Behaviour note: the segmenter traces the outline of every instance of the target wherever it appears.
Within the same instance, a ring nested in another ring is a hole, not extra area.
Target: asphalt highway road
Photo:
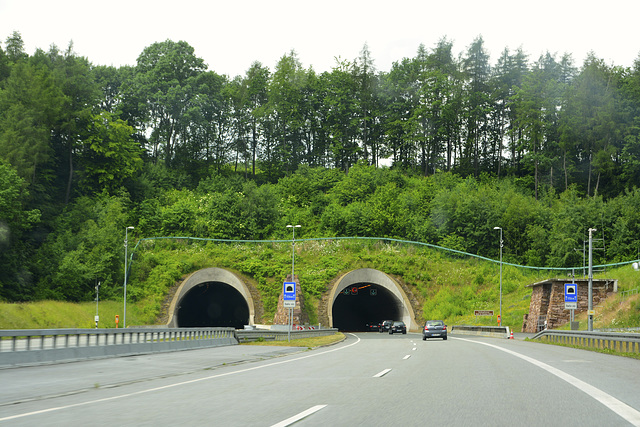
[[[151,355],[6,369],[0,371],[0,425],[23,426],[69,425],[74,426],[154,426],[177,425],[239,426],[414,426],[561,426],[640,426],[640,361],[586,351],[522,341],[450,335],[449,340],[422,340],[420,334],[394,335],[371,333],[351,334],[340,344],[312,350],[282,347],[234,346]]]

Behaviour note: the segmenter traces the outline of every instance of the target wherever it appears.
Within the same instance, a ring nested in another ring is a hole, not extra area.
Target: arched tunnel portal
[[[403,320],[409,329],[416,330],[418,326],[415,321],[415,316],[409,300],[399,284],[385,273],[374,269],[365,268],[352,271],[341,277],[334,285],[331,291],[328,310],[330,326],[346,331],[368,331],[367,325],[372,322],[378,323],[384,320]]]
[[[244,325],[254,324],[255,311],[253,299],[248,288],[239,278],[229,271],[218,268],[207,268],[195,272],[186,279],[177,291],[170,308],[171,316],[168,327],[233,327],[237,329],[242,329]]]
[[[244,325],[255,325],[255,305],[249,289],[244,282],[230,271],[219,268],[205,268],[190,275],[179,287],[169,309],[170,317],[168,327],[231,327],[242,329]],[[327,308],[330,326],[346,331],[367,331],[366,325],[372,322],[377,323],[383,320],[403,320],[409,329],[414,330],[418,328],[413,309],[407,296],[399,284],[385,273],[374,269],[365,268],[352,271],[339,278],[334,284],[330,292]]]

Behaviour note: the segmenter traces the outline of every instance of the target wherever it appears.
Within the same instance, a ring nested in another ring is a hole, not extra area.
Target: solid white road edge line
[[[312,414],[322,409],[327,406],[326,404],[324,405],[317,405],[289,418],[278,423],[273,425],[272,427],[286,427]]]
[[[488,343],[461,338],[453,338],[455,339],[488,346],[507,353],[526,361],[545,370],[570,384],[589,395],[620,416],[635,426],[640,426],[640,411],[637,410],[612,396],[601,390],[573,376],[538,360],[511,350],[507,349]]]
[[[156,387],[135,392],[114,396],[107,398],[99,399],[73,404],[24,413],[0,418],[0,421],[4,421],[14,419],[61,410],[88,405],[105,402],[161,390],[203,381],[232,375],[251,371],[305,359],[345,349],[357,344],[362,340],[355,335],[350,333],[348,335],[353,335],[357,340],[356,342],[337,348],[288,360],[281,361],[221,374],[214,375],[192,380],[180,382],[164,386]]]

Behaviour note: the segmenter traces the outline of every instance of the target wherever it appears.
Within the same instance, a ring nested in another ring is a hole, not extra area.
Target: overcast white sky
[[[589,50],[609,64],[631,67],[640,53],[639,19],[640,0],[575,1],[571,0],[390,0],[229,0],[225,1],[109,0],[0,0],[0,41],[4,49],[6,39],[15,30],[21,33],[27,53],[32,54],[37,47],[46,50],[54,43],[62,50],[73,40],[75,52],[97,65],[133,65],[145,47],[163,40],[185,41],[194,47],[196,55],[204,59],[210,70],[233,77],[244,74],[254,60],[272,69],[283,55],[294,49],[304,68],[313,67],[317,72],[329,71],[335,64],[335,57],[353,61],[366,42],[378,71],[389,71],[393,62],[406,57],[414,57],[420,43],[432,49],[443,36],[454,42],[454,54],[464,51],[481,34],[493,65],[505,46],[512,51],[520,47],[534,60],[547,50],[560,56],[565,52],[573,54],[575,65],[580,66]]]

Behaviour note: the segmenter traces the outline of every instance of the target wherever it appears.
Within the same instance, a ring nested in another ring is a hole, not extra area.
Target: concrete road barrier
[[[451,327],[449,332],[452,334],[462,334],[467,335],[486,336],[500,338],[509,338],[511,333],[508,326],[484,326],[462,325],[455,325]]]

